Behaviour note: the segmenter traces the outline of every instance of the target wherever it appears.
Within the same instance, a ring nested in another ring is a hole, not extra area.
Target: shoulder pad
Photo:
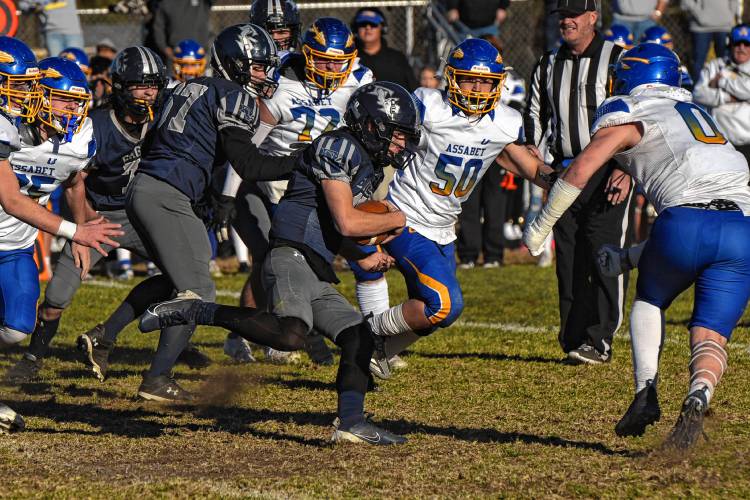
[[[7,146],[11,152],[19,150],[21,147],[19,132],[15,125],[11,122],[9,118],[4,115],[0,114],[0,143]]]
[[[626,102],[627,97],[617,96],[606,99],[596,111],[594,123],[591,129],[592,136],[598,129],[630,122],[631,120],[632,103]]]
[[[86,117],[80,130],[73,137],[70,143],[71,152],[77,157],[84,158],[92,158],[96,151],[96,143],[93,131],[93,123],[90,117]]]
[[[362,80],[368,72],[371,73],[371,70],[367,67],[363,65],[359,64],[352,72],[352,74],[358,82],[361,82]]]
[[[523,140],[523,118],[520,112],[505,104],[499,103],[495,109],[491,112],[493,122],[499,130],[514,141]]]

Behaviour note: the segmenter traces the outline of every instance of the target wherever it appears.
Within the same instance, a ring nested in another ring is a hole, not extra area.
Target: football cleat
[[[705,389],[699,389],[688,395],[683,404],[680,415],[674,427],[667,438],[664,444],[665,448],[672,448],[680,450],[685,450],[692,447],[703,433],[703,423],[705,415],[708,409],[708,402],[705,393]]]
[[[329,366],[333,365],[334,361],[333,353],[325,341],[323,336],[315,332],[313,332],[307,336],[305,343],[305,350],[314,364],[325,366]]]
[[[299,352],[294,351],[290,352],[277,350],[269,347],[266,347],[264,351],[265,359],[269,363],[282,365],[287,364],[295,364],[301,361],[301,356]]]
[[[25,427],[25,422],[21,415],[17,413],[5,404],[0,403],[0,434],[4,434],[16,431],[22,431]]]
[[[146,333],[172,326],[195,323],[195,317],[201,301],[194,298],[183,298],[179,297],[174,299],[152,305],[148,307],[139,320],[139,327],[140,331]]]
[[[390,363],[385,351],[385,339],[381,336],[371,333],[374,341],[374,351],[370,361],[370,372],[375,376],[384,380],[391,378],[391,368]]]
[[[252,363],[257,361],[253,355],[250,343],[245,339],[239,336],[233,337],[227,336],[224,343],[224,352],[233,362],[243,364]]]
[[[191,393],[183,388],[171,377],[164,375],[150,378],[144,377],[143,381],[138,390],[138,397],[145,400],[160,402],[191,402],[195,400],[195,396]]]
[[[104,325],[98,324],[90,330],[79,336],[77,340],[77,344],[78,350],[82,352],[84,356],[84,363],[91,368],[92,373],[102,382],[105,380],[109,364],[108,358],[114,347],[114,342],[108,341],[104,339]]]
[[[643,436],[647,426],[659,421],[661,415],[656,388],[656,378],[652,381],[648,382],[646,387],[639,391],[635,396],[627,411],[616,425],[615,430],[616,434],[621,437],[630,436]]]
[[[33,355],[27,352],[23,354],[22,358],[12,367],[7,371],[4,378],[6,382],[13,384],[18,384],[30,382],[38,378],[39,372],[43,365],[43,359],[38,359]]]
[[[389,360],[389,365],[392,370],[400,370],[408,367],[408,363],[402,358],[398,355],[393,355]]]
[[[203,353],[193,344],[189,343],[177,358],[177,362],[187,365],[190,369],[199,370],[205,369],[213,363],[207,355]]]
[[[611,357],[607,355],[600,354],[594,347],[587,344],[584,344],[568,353],[568,360],[574,364],[582,364],[599,365],[610,361]]]
[[[362,443],[382,446],[387,445],[402,444],[408,441],[406,438],[379,427],[366,418],[346,429],[341,429],[339,417],[334,420],[334,430],[331,441],[335,443]]]

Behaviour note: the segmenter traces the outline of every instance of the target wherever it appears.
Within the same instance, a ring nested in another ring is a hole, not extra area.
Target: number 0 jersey
[[[416,158],[403,170],[397,171],[389,186],[388,199],[392,201],[405,213],[408,225],[426,237],[440,244],[448,244],[456,239],[454,226],[461,211],[461,203],[467,199],[480,179],[507,144],[517,141],[522,133],[522,118],[519,113],[506,105],[500,104],[492,111],[478,119],[471,120],[452,106],[443,92],[434,89],[420,88],[414,92],[422,107],[423,123],[422,136]]]
[[[269,133],[259,148],[265,154],[272,156],[287,156],[293,153],[297,148],[305,146],[322,134],[339,128],[344,125],[343,116],[350,97],[357,88],[373,81],[373,74],[368,68],[359,65],[357,58],[354,63],[354,68],[346,82],[331,93],[325,94],[306,80],[304,74],[304,58],[299,54],[289,53],[281,71],[279,86],[271,98],[263,101],[271,115],[276,119],[277,123]],[[273,204],[278,203],[287,186],[287,181],[258,182],[260,188]]]
[[[0,118],[0,134],[3,140],[15,134],[16,141],[20,134],[19,149],[11,153],[9,160],[18,181],[22,193],[37,201],[40,205],[45,206],[54,190],[73,175],[86,167],[96,152],[96,142],[93,135],[93,127],[90,119],[86,118],[79,132],[75,134],[70,142],[62,143],[57,135],[37,145],[32,144],[32,130],[26,129],[20,132],[4,118]],[[37,236],[38,230],[8,214],[0,207],[0,251],[23,249],[32,246]]]
[[[743,155],[735,150],[719,130],[711,116],[702,108],[692,103],[692,93],[680,88],[662,86],[643,90],[632,95],[608,98],[599,108],[592,130],[592,135],[602,128],[630,123],[642,123],[644,135],[638,145],[614,156],[615,160],[632,175],[658,213],[667,208],[690,203],[708,202],[714,199],[727,199],[736,202],[745,214],[750,216],[750,195],[748,165]]]

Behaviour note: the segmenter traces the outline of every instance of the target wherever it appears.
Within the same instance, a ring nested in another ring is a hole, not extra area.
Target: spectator
[[[55,1],[51,0],[22,0],[17,4],[23,12],[37,14],[45,40],[45,44],[49,55],[57,55],[67,47],[84,47],[84,42],[81,27],[76,8],[76,4],[74,0]]]
[[[723,58],[726,54],[726,38],[735,23],[739,21],[741,4],[740,0],[682,0],[682,6],[690,16],[690,30],[692,37],[693,47],[691,73],[693,80],[697,80],[705,63],[712,41],[714,47],[714,51],[717,58]]]
[[[742,24],[733,28],[729,37],[729,55],[725,58],[717,58],[706,64],[695,86],[694,93],[694,101],[707,107],[726,138],[750,161],[750,25]]]
[[[557,6],[557,0],[545,0],[544,40],[545,52],[549,52],[559,46],[560,37],[559,30],[559,16],[556,10]]]
[[[405,54],[395,49],[388,47],[387,43],[383,36],[387,33],[388,27],[384,13],[379,8],[361,8],[356,12],[351,25],[352,31],[357,37],[357,45],[360,62],[372,71],[376,80],[389,81],[399,84],[410,91],[415,90],[418,82]]]
[[[650,27],[655,26],[661,19],[668,3],[668,0],[615,0],[613,7],[613,23],[622,25],[628,28],[632,33],[635,40],[639,40],[644,31]]]
[[[458,24],[459,31],[466,35],[470,35],[476,38],[480,38],[484,35],[496,37],[499,35],[499,31],[500,25],[504,22],[507,17],[507,9],[511,0],[449,0],[447,3],[448,8],[447,17],[450,22]]]
[[[159,52],[166,57],[165,62],[169,68],[173,54],[173,47],[177,46],[180,41],[187,39],[193,39],[206,48],[211,40],[209,25],[210,11],[214,0],[161,0],[155,6],[153,12],[154,16],[152,29],[154,41]]]
[[[104,38],[97,43],[96,48],[96,55],[111,60],[113,60],[116,55],[118,51],[117,48],[110,38]]]
[[[419,74],[419,85],[420,87],[436,89],[440,87],[440,79],[437,75],[435,68],[430,66],[426,66],[422,68]]]
[[[109,73],[109,69],[112,63],[112,59],[97,55],[90,59],[91,75],[89,79],[89,87],[92,92],[92,103],[91,108],[95,109],[102,106],[106,102],[111,90],[111,82]]]
[[[570,360],[577,363],[600,364],[610,360],[613,335],[621,323],[626,277],[608,278],[598,273],[596,251],[604,244],[622,245],[622,239],[627,230],[627,215],[630,196],[631,178],[611,165],[603,168],[554,227],[557,256],[556,265],[560,311],[560,344]],[[525,115],[525,137],[530,150],[540,158],[545,158],[538,148],[547,136],[554,167],[561,172],[590,142],[589,133],[597,108],[611,92],[609,67],[617,61],[623,49],[604,39],[594,30],[598,19],[596,0],[558,0],[559,28],[564,42],[558,51],[550,52],[541,57],[533,73]]]

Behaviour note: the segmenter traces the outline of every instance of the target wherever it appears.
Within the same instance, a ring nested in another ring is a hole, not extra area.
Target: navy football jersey
[[[147,133],[152,128],[154,121],[133,126],[124,125],[117,120],[114,110],[110,108],[99,108],[88,114],[93,123],[95,140],[98,146],[96,154],[88,169],[88,175],[85,182],[87,196],[95,210],[114,210],[123,209],[125,205],[125,194],[128,185],[135,173],[141,158],[141,145]]]
[[[326,263],[328,268],[323,273],[312,263],[321,280],[336,281],[331,265],[340,248],[343,236],[336,229],[325,199],[321,180],[337,180],[350,183],[355,205],[369,199],[383,179],[383,169],[375,167],[366,151],[345,127],[322,135],[311,144],[298,159],[297,166],[291,178],[287,189],[274,213],[271,231],[271,237],[277,245],[289,244],[304,251],[309,258],[309,249]]]
[[[160,179],[178,189],[195,202],[201,199],[210,182],[214,168],[223,165],[228,159],[222,148],[220,134],[225,127],[238,127],[252,135],[257,127],[259,119],[255,98],[240,85],[225,79],[202,77],[181,83],[172,90],[163,107],[156,129],[145,144],[143,156],[138,171]]]

